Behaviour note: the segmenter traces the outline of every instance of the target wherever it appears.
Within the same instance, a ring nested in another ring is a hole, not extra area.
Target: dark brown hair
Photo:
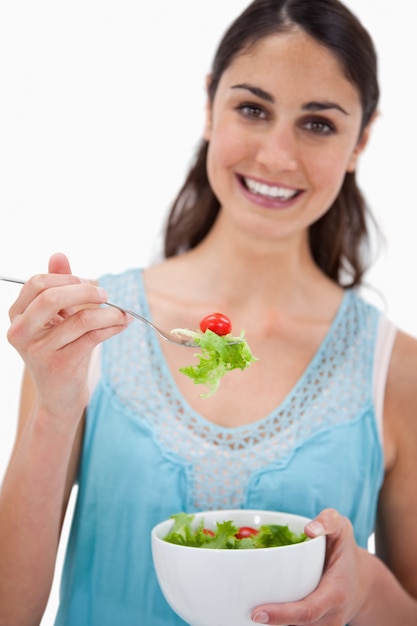
[[[214,58],[211,70],[211,81],[208,91],[209,98],[212,103],[222,74],[239,54],[265,37],[299,27],[333,53],[338,60],[346,76],[358,90],[362,107],[362,119],[361,132],[367,126],[376,110],[379,97],[377,74],[377,57],[371,37],[353,13],[338,0],[254,0],[231,25],[222,38]],[[359,286],[370,263],[370,223],[378,230],[371,213],[356,182],[355,173],[347,173],[338,196],[327,212],[310,227],[309,236],[312,255],[318,265],[331,279],[345,287]],[[210,186],[206,171],[207,141],[202,140],[198,147],[193,164],[183,185],[174,201],[166,223],[164,243],[164,252],[166,257],[177,255],[198,245],[206,236],[216,220],[220,207],[219,203]]]

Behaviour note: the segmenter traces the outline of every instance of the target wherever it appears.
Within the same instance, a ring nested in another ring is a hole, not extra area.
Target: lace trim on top
[[[120,403],[149,425],[161,448],[187,465],[191,481],[191,506],[199,510],[242,507],[249,480],[254,473],[270,465],[278,466],[287,463],[294,451],[310,438],[337,425],[352,421],[372,405],[372,364],[378,311],[357,297],[353,291],[346,291],[338,312],[323,342],[301,378],[283,402],[265,418],[252,424],[233,428],[222,427],[208,421],[191,408],[181,395],[170,373],[155,335],[145,324],[132,323],[127,330],[106,342],[103,351],[103,373]],[[130,270],[121,277],[107,276],[102,278],[101,283],[114,301],[134,309],[150,319],[150,313],[147,303],[140,270]]]

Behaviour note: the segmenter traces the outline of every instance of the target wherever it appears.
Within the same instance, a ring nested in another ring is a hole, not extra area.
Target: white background
[[[60,250],[70,257],[74,273],[90,278],[150,262],[158,250],[160,228],[169,205],[183,179],[202,129],[205,103],[204,82],[216,44],[232,18],[246,6],[246,0],[188,0],[145,2],[138,0],[37,0],[2,0],[0,10],[0,273],[24,278],[46,270],[49,254]],[[417,336],[417,299],[414,294],[414,275],[417,264],[417,248],[414,232],[416,166],[414,152],[417,144],[413,63],[417,57],[412,1],[397,0],[394,11],[390,0],[349,0],[347,4],[359,15],[374,37],[380,60],[381,112],[368,148],[359,166],[359,178],[364,192],[387,236],[387,245],[368,278],[384,297],[382,304],[397,325]],[[15,431],[22,366],[19,358],[7,342],[8,310],[20,287],[0,282],[0,479],[4,473]],[[51,626],[57,598],[55,585],[42,626]]]

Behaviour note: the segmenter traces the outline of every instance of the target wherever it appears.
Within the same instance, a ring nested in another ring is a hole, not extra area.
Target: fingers
[[[324,510],[305,526],[305,532],[309,537],[326,536],[326,557],[323,575],[317,589],[302,600],[296,602],[275,604],[271,603],[256,607],[252,613],[252,620],[256,623],[261,623],[274,625],[287,624],[327,626],[335,624],[343,624],[347,623],[346,617],[349,613],[351,605],[357,595],[357,582],[359,577],[358,566],[356,561],[357,547],[354,539],[352,525],[349,519],[343,516],[333,509],[329,508]]]
[[[29,338],[38,339],[48,330],[61,325],[61,342],[69,342],[84,332],[88,332],[102,326],[111,325],[126,324],[127,316],[119,311],[104,312],[100,310],[99,317],[92,314],[99,311],[98,306],[106,302],[107,294],[102,288],[86,283],[68,284],[66,276],[64,285],[45,287],[45,280],[41,277],[36,277],[28,287],[27,292],[15,304],[11,315],[12,325],[9,331],[9,339],[13,345],[17,346]],[[48,281],[50,285],[52,275],[48,275]]]
[[[341,515],[334,509],[328,508],[321,511],[319,515],[306,525],[304,530],[309,537],[313,537],[325,535],[331,535],[343,532],[350,529],[350,525],[349,520]]]
[[[28,280],[21,290],[19,297],[10,309],[9,314],[11,318],[16,313],[22,313],[33,299],[44,290],[50,287],[67,284],[76,284],[82,282],[86,282],[72,275],[70,264],[68,259],[63,253],[55,253],[50,257],[48,265],[48,274],[39,274]]]
[[[56,314],[65,309],[72,309],[94,304],[102,304],[107,298],[106,292],[90,283],[82,282],[77,277],[70,275],[47,274],[36,276],[29,280],[22,289],[19,296],[8,312],[12,323],[16,316],[25,314],[35,316],[34,322],[39,326],[49,327],[49,322]]]
[[[71,275],[48,274],[34,277],[25,284],[21,294],[12,309],[10,325],[7,336],[10,343],[19,353],[32,377],[37,392],[38,404],[44,413],[63,424],[70,424],[78,420],[88,400],[87,374],[91,351],[99,343],[124,330],[131,320],[127,315],[114,308],[97,306],[107,300],[105,291],[87,282],[81,282]]]
[[[97,344],[124,330],[131,320],[126,314],[114,308],[100,306],[108,299],[106,291],[92,283],[72,275],[70,265],[66,256],[62,254],[54,254],[49,261],[49,273],[35,275],[24,284],[18,297],[9,312],[11,323],[8,332],[8,340],[20,354],[35,385],[37,396],[37,406],[42,407],[43,415],[47,415],[61,424],[71,424],[78,421],[88,400],[87,375],[91,352]]]
[[[255,623],[270,624],[275,626],[287,624],[301,626],[328,626],[335,624],[341,625],[347,623],[339,616],[339,609],[341,606],[341,602],[339,590],[329,583],[322,589],[319,587],[305,598],[296,602],[275,604],[273,603],[266,604],[255,608],[252,614],[252,619]]]
[[[318,602],[311,603],[306,600],[302,600],[297,602],[277,604],[267,604],[257,608],[252,615],[252,619],[255,623],[270,624],[276,626],[287,624],[297,624],[297,626],[311,626],[319,621],[325,613],[324,607]]]
[[[8,334],[9,341],[19,352],[28,354],[39,349],[59,350],[63,347],[85,336],[84,345],[99,341],[121,331],[130,321],[127,315],[115,309],[110,310],[100,307],[107,299],[107,293],[103,289],[88,281],[78,278],[71,273],[70,263],[64,254],[56,253],[50,257],[48,267],[49,273],[35,275],[25,283],[17,299],[9,310],[11,324]]]
[[[90,349],[119,330],[123,330],[131,321],[126,314],[121,313],[108,308],[103,309],[93,308],[84,308],[69,316],[53,327],[47,328],[39,328],[26,329],[35,339],[33,345],[35,351],[41,343],[36,341],[36,337],[43,342],[44,337],[48,334],[48,342],[47,346],[49,350],[56,353],[64,348],[69,347],[79,350],[81,350],[83,344],[88,351]]]
[[[55,253],[50,257],[48,265],[48,273],[66,274],[70,274],[72,273],[69,261],[65,255],[61,253]]]
[[[55,253],[50,258],[48,264],[48,273],[36,275],[26,282],[20,293],[20,295],[12,307],[9,312],[10,317],[16,314],[20,314],[24,312],[31,302],[35,300],[37,296],[47,289],[57,286],[61,286],[73,284],[87,283],[89,282],[74,276],[73,276],[68,258],[63,253]],[[94,295],[91,301],[79,302],[78,306],[88,303],[101,303]],[[62,309],[67,307],[62,302]],[[95,292],[90,291],[91,295]]]
[[[52,287],[81,283],[80,279],[70,274],[69,275],[49,274],[40,274],[33,277],[26,282],[22,288],[18,297],[9,310],[9,316],[12,321],[14,315],[22,314],[30,304],[33,301],[44,291]]]
[[[48,333],[49,350],[57,350],[90,333],[89,341],[99,341],[100,331],[104,331],[105,338],[117,331],[115,327],[125,327],[130,320],[125,314],[117,310],[104,309],[99,306],[107,300],[106,290],[70,274],[49,273],[36,275],[27,281],[9,312],[11,324],[8,334],[9,342],[20,352],[32,345],[31,350],[37,349],[46,332],[58,327],[60,332]],[[54,255],[50,261],[50,269],[69,271],[69,263],[64,255]]]

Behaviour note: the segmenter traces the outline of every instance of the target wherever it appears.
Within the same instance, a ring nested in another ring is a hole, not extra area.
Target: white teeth
[[[287,200],[295,196],[297,192],[289,189],[276,186],[270,186],[263,183],[260,183],[251,179],[245,178],[244,177],[244,181],[248,189],[253,193],[265,196],[276,199]]]

